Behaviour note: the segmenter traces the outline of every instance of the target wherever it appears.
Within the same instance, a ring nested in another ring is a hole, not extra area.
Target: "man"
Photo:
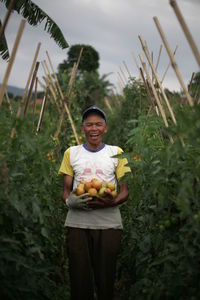
[[[69,260],[69,267],[71,290],[71,299],[76,300],[93,300],[95,291],[99,300],[113,300],[115,273],[117,256],[119,252],[122,224],[120,212],[118,205],[126,201],[128,197],[128,184],[119,182],[125,173],[130,171],[129,167],[125,166],[127,159],[112,158],[123,150],[116,146],[105,145],[102,140],[104,135],[107,131],[106,114],[101,109],[94,105],[83,112],[82,119],[82,132],[85,134],[86,140],[85,144],[71,147],[65,151],[59,174],[64,174],[63,195],[63,200],[69,207],[65,224],[67,228],[67,248]],[[94,178],[96,178],[104,182],[112,182],[118,185],[118,195],[114,198],[110,191],[103,197],[98,196],[90,197],[88,193],[80,196],[76,195],[75,190],[78,184],[82,181],[89,181]]]

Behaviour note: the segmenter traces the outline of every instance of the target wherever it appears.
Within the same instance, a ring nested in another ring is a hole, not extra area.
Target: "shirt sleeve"
[[[131,171],[130,167],[127,166],[128,162],[129,161],[125,158],[121,158],[123,159],[118,158],[118,164],[116,168],[116,176],[118,180],[126,174],[124,173],[130,172],[131,172]],[[122,149],[118,147],[118,151],[117,154],[119,154],[123,153],[123,150]]]
[[[72,167],[70,163],[70,148],[68,148],[65,152],[63,158],[60,168],[58,172],[59,176],[60,175],[66,174],[69,175],[73,177],[74,173]]]

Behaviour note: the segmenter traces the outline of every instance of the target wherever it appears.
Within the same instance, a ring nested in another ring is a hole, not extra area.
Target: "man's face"
[[[102,142],[103,136],[107,131],[107,126],[105,120],[99,115],[95,113],[93,113],[89,115],[88,116],[84,121],[82,125],[82,132],[84,132],[86,137],[86,140],[89,145],[97,146],[101,146]]]

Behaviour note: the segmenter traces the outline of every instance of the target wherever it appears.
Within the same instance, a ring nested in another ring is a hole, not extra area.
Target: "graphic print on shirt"
[[[103,170],[98,164],[98,167],[95,161],[86,161],[85,164],[85,168],[84,166],[83,171],[81,175],[81,180],[86,180],[88,181],[92,179],[93,178],[97,178],[103,181],[104,179],[105,181],[106,175],[105,175]]]

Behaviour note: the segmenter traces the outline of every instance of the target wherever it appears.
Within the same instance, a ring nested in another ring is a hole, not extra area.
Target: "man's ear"
[[[106,123],[105,134],[108,130],[108,125]]]

